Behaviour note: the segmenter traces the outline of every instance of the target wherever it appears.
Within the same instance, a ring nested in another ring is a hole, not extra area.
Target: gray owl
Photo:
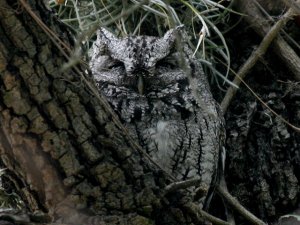
[[[218,105],[214,100],[210,91],[208,82],[201,65],[193,56],[185,40],[181,26],[168,31],[162,38],[147,36],[131,36],[120,39],[102,27],[98,32],[97,38],[92,48],[90,66],[95,80],[100,91],[104,94],[111,105],[133,137],[152,158],[165,170],[180,180],[195,178],[201,178],[203,185],[210,187],[218,166],[219,151],[223,144],[224,134],[223,118]]]

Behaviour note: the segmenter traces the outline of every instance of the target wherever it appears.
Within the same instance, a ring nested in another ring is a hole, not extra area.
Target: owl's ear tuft
[[[184,29],[184,25],[180,25],[176,27],[172,29],[171,29],[168,31],[167,32],[162,39],[165,41],[171,43],[169,44],[173,44],[176,39],[177,36],[181,34]]]
[[[102,55],[106,54],[106,53],[109,48],[109,46],[112,41],[114,42],[118,41],[118,38],[112,33],[106,29],[101,27],[98,31],[97,29],[97,39],[94,43],[95,48],[94,46],[93,48],[94,50],[96,49],[97,51],[93,53],[97,55]]]
[[[126,52],[126,47],[127,47],[123,40],[114,35],[113,33],[104,28],[100,28],[97,33],[97,41],[96,41],[100,47],[99,49],[104,52],[111,56],[112,58],[117,60],[123,62],[126,55],[123,53]]]
[[[178,36],[181,36],[181,34],[184,28],[184,25],[181,25],[166,32],[166,34],[161,38],[160,38],[154,43],[153,48],[153,52],[151,60],[151,65],[155,65],[158,61],[164,58],[169,54],[171,50],[174,46],[175,41]]]
[[[114,34],[105,28],[101,27],[97,32],[97,38],[101,43],[102,41],[102,44],[108,45],[109,43],[113,41],[117,41],[118,39]]]

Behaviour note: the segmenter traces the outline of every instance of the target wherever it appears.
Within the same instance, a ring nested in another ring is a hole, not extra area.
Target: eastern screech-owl
[[[95,80],[100,91],[104,94],[115,111],[119,116],[133,137],[161,167],[180,180],[201,177],[203,185],[210,186],[218,165],[219,149],[223,145],[224,135],[223,119],[217,104],[212,97],[207,80],[200,63],[193,56],[184,38],[184,33],[181,26],[167,32],[162,38],[146,36],[131,36],[123,38],[118,38],[104,28],[100,29],[97,34],[97,39],[94,43],[91,54],[90,66]]]

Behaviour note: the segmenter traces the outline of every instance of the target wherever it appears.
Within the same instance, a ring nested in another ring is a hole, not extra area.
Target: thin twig
[[[300,14],[300,5],[298,1],[298,3],[293,0],[283,0],[286,5],[291,8],[293,8],[294,11],[298,14]]]
[[[192,179],[181,181],[176,182],[172,183],[165,187],[164,192],[164,194],[166,194],[170,192],[173,192],[177,190],[188,188],[193,186],[197,186],[201,184],[201,179],[195,178],[197,179]]]
[[[210,221],[211,222],[215,225],[231,225],[231,224],[216,217],[215,217],[208,213],[200,209],[200,207],[194,203],[190,202],[187,203],[183,205],[183,206],[186,211],[191,214],[194,218],[200,222],[204,220]]]
[[[275,22],[275,20],[263,7],[259,2],[255,1],[253,1],[253,2],[263,14],[263,15],[267,17],[267,19],[273,23]],[[289,34],[283,29],[282,28],[281,32],[284,36],[286,38],[297,48],[300,49],[300,44],[298,44],[298,42],[293,39],[290,34]],[[274,41],[275,43],[279,41],[276,38]]]
[[[262,14],[261,7],[256,6],[260,4],[256,0],[248,1],[236,0],[238,10],[242,12],[247,15],[244,19],[245,19],[252,29],[258,34],[263,37],[267,34],[271,27],[269,18],[265,18]],[[273,42],[272,48],[279,57],[290,71],[291,72],[286,74],[289,76],[293,75],[293,78],[300,82],[300,58],[293,48],[279,35]],[[294,2],[299,5],[300,1]]]
[[[260,103],[269,110],[270,110],[270,112],[280,119],[284,123],[288,126],[293,129],[297,132],[300,132],[300,127],[298,127],[292,124],[287,120],[280,115],[271,108],[266,102],[262,100],[262,98],[258,96],[252,88],[241,78],[236,74],[235,74],[241,81],[246,87]]]
[[[276,22],[266,35],[256,50],[253,51],[251,55],[248,59],[243,65],[238,72],[233,82],[235,85],[240,86],[240,84],[250,70],[263,55],[264,55],[268,48],[271,43],[277,35],[282,28],[291,17],[294,13],[292,9],[289,9],[281,18],[281,19]],[[227,92],[221,104],[221,107],[224,114],[226,112],[229,105],[236,93],[238,89],[234,87],[230,86],[232,87],[229,87]]]
[[[228,203],[237,211],[243,216],[250,222],[253,224],[258,225],[268,225],[265,223],[250,212],[239,203],[239,201],[234,198],[230,193],[225,190],[220,186],[217,186],[216,190],[226,201]]]

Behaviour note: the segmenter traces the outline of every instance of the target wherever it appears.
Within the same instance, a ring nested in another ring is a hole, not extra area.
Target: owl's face
[[[146,36],[131,36],[124,38],[118,38],[107,30],[102,28],[98,31],[96,45],[102,51],[100,52],[102,63],[102,68],[100,68],[103,72],[104,70],[112,72],[110,76],[119,76],[114,78],[110,77],[113,80],[120,82],[125,86],[134,89],[140,94],[144,94],[146,90],[148,90],[151,85],[149,84],[157,83],[158,79],[159,70],[161,70],[160,65],[168,65],[171,67],[176,66],[173,58],[166,63],[166,59],[171,58],[170,55],[176,47],[175,46],[176,35],[177,35],[182,26],[177,27],[177,28],[169,30],[162,38]],[[106,58],[106,63],[103,63],[105,61],[103,57],[107,57]]]

